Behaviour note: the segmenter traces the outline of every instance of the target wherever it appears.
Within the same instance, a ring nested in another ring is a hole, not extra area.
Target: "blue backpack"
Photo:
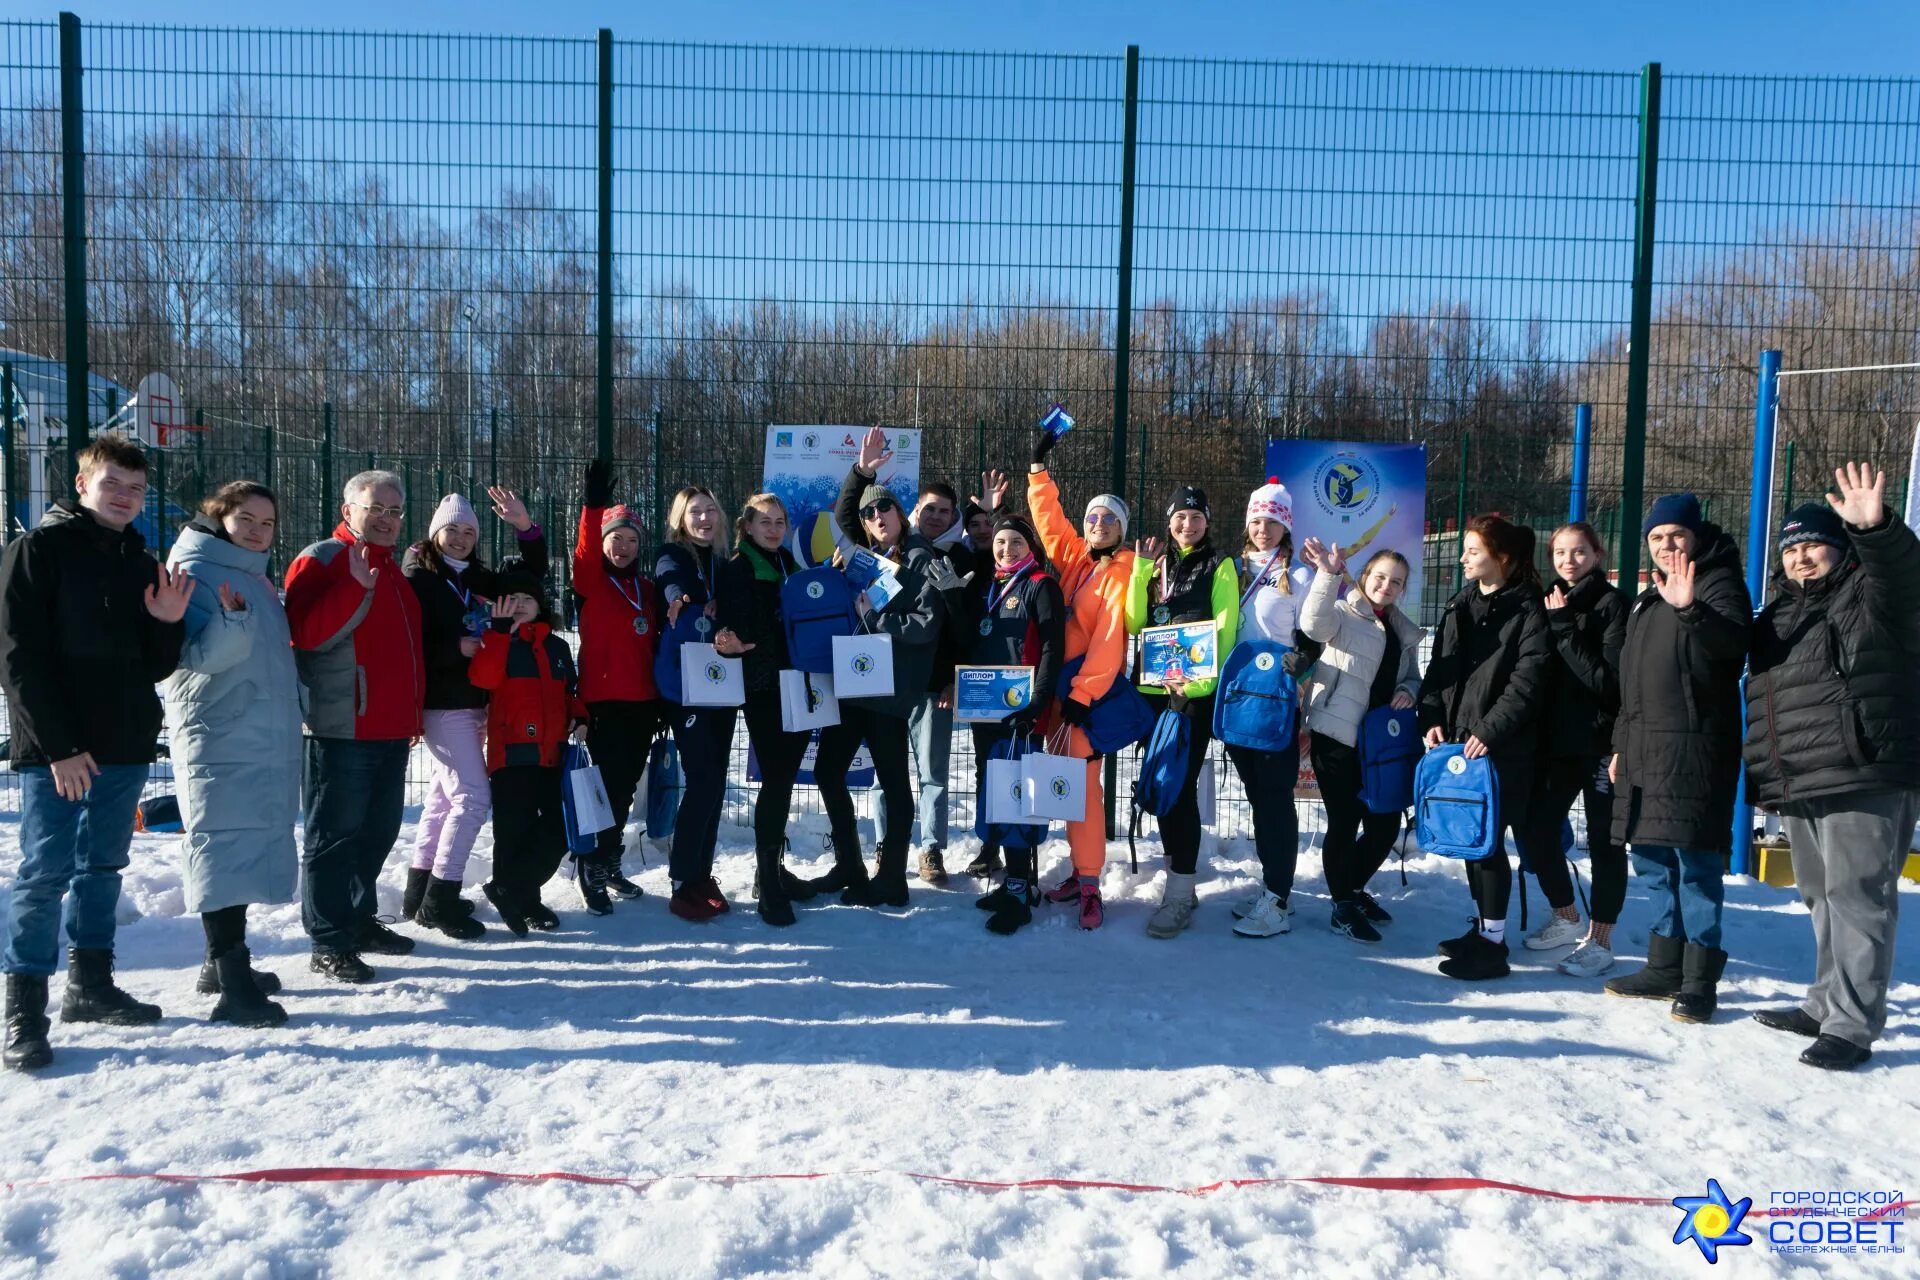
[[[830,565],[821,565],[788,576],[780,588],[780,607],[791,668],[814,674],[830,674],[832,669],[832,638],[852,635],[859,629],[854,604],[854,591],[844,573]]]
[[[985,819],[986,807],[985,787],[987,771],[983,764],[980,771],[980,780],[975,799],[975,835],[984,842],[991,841],[1004,851],[1034,849],[1044,842],[1050,824],[1024,823],[989,824]],[[1037,749],[1027,737],[1016,735],[993,742],[988,753],[987,760],[1017,760]]]
[[[662,698],[678,704],[682,698],[682,677],[681,646],[689,642],[710,643],[715,630],[712,619],[706,617],[703,609],[689,604],[682,609],[677,622],[667,628],[662,635],[656,653],[653,670],[656,686]]]
[[[1185,786],[1190,759],[1192,731],[1185,714],[1164,708],[1159,713],[1144,750],[1141,767],[1132,792],[1132,811],[1129,830],[1130,866],[1134,874],[1138,872],[1136,838],[1142,813],[1163,817],[1176,805]]]
[[[1413,806],[1416,769],[1423,750],[1418,728],[1418,714],[1413,708],[1398,710],[1384,705],[1367,713],[1360,724],[1356,749],[1361,774],[1360,801],[1369,812],[1380,814],[1402,812]]]
[[[1296,743],[1298,697],[1297,686],[1283,666],[1288,647],[1269,640],[1243,640],[1232,649],[1223,668],[1214,703],[1213,733],[1223,744],[1270,753],[1284,752]]]
[[[1500,838],[1499,782],[1490,757],[1468,760],[1460,744],[1444,744],[1425,753],[1415,772],[1416,837],[1425,852],[1474,862],[1490,856]]]
[[[1153,731],[1157,713],[1153,705],[1122,673],[1116,676],[1105,693],[1092,704],[1084,728],[1090,747],[1098,755],[1112,755],[1143,740]],[[1064,665],[1058,684],[1062,701],[1085,662],[1083,655]]]
[[[648,837],[658,840],[670,838],[675,831],[684,783],[676,745],[671,737],[663,734],[652,743],[647,768],[647,783],[646,828]]]

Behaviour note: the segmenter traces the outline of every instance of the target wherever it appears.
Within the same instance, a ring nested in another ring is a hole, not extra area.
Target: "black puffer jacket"
[[[1550,758],[1598,759],[1611,751],[1613,730],[1620,703],[1620,666],[1628,609],[1625,597],[1596,571],[1571,587],[1557,577],[1551,585],[1565,592],[1565,606],[1545,611],[1554,655],[1547,668],[1542,729],[1542,753]]]
[[[731,630],[743,642],[756,646],[742,655],[744,683],[749,692],[778,691],[780,670],[789,664],[779,596],[785,577],[801,570],[793,554],[783,546],[776,555],[743,542],[732,558],[723,563],[717,572],[715,586],[716,620],[719,628]],[[768,577],[756,571],[762,565],[774,571]]]
[[[424,707],[430,710],[472,710],[488,706],[488,693],[472,685],[468,674],[470,658],[460,650],[460,641],[475,634],[465,624],[470,610],[484,609],[498,596],[497,571],[491,566],[472,562],[464,573],[445,566],[433,567],[423,559],[418,544],[408,549],[402,562],[402,572],[420,604],[426,681]],[[535,525],[517,539],[515,549],[527,570],[544,582],[549,566],[543,532]]]
[[[1614,734],[1617,770],[1613,830],[1618,841],[1697,850],[1725,849],[1729,841],[1742,731],[1739,683],[1747,650],[1752,611],[1734,540],[1714,524],[1702,526],[1693,602],[1680,611],[1667,604],[1655,585],[1644,590],[1631,606],[1621,664],[1621,707]]]
[[[904,720],[927,698],[942,637],[948,633],[950,605],[964,607],[958,599],[961,588],[952,588],[953,600],[935,587],[929,577],[936,555],[929,540],[910,531],[892,554],[901,590],[883,611],[868,614],[861,622],[864,631],[892,636],[895,694],[885,698],[848,699],[848,703]],[[873,478],[856,467],[850,469],[835,505],[835,520],[843,535],[855,545],[869,545],[858,514],[861,494]]]
[[[1748,724],[1745,755],[1752,800],[1771,809],[1849,792],[1920,788],[1920,539],[1889,511],[1880,525],[1870,530],[1850,529],[1854,552],[1826,578],[1804,586],[1777,575],[1772,599],[1755,620],[1747,694]]]
[[[1463,742],[1469,736],[1479,737],[1494,757],[1529,757],[1537,750],[1539,713],[1550,654],[1546,618],[1537,584],[1512,582],[1486,599],[1484,616],[1474,622],[1475,598],[1481,594],[1477,584],[1469,584],[1449,602],[1439,626],[1418,702],[1422,732],[1441,727],[1450,741]]]

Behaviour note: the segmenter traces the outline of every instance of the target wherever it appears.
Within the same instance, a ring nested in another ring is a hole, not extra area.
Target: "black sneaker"
[[[602,916],[611,915],[613,908],[609,892],[611,875],[609,866],[598,857],[590,855],[579,860],[576,870],[576,882],[585,908],[590,914]]]
[[[1788,1032],[1810,1038],[1816,1038],[1821,1034],[1820,1023],[1799,1007],[1756,1011],[1752,1016],[1755,1021],[1768,1028]]]
[[[1504,941],[1494,942],[1485,938],[1476,931],[1466,949],[1454,957],[1440,962],[1439,969],[1443,975],[1463,981],[1481,981],[1508,976],[1510,971],[1508,946]]]
[[[1363,904],[1354,900],[1334,904],[1330,925],[1332,931],[1342,934],[1364,943],[1380,943],[1383,937],[1367,916]]]
[[[1456,958],[1466,953],[1479,936],[1478,918],[1471,918],[1468,930],[1463,934],[1457,937],[1441,941],[1437,946],[1438,953],[1447,958]]]
[[[312,972],[354,985],[374,981],[375,971],[352,952],[316,947],[312,953],[309,966]]]
[[[1798,1058],[1803,1064],[1831,1071],[1850,1071],[1871,1059],[1871,1051],[1837,1036],[1821,1034]]]
[[[1392,923],[1393,916],[1371,895],[1363,890],[1355,893],[1355,900],[1359,905],[1360,910],[1367,920],[1375,924]]]
[[[1032,921],[1033,910],[1024,900],[1024,895],[1005,894],[1004,901],[996,907],[986,921],[986,929],[990,932],[1004,936],[1011,935]]]
[[[975,900],[976,908],[990,913],[999,911],[1006,905],[1019,902],[1020,898],[1009,891],[1003,883]]]
[[[624,876],[622,868],[616,865],[607,877],[606,886],[613,896],[626,900],[635,900],[644,897],[644,888]]]
[[[413,940],[395,932],[376,920],[368,925],[363,933],[359,950],[364,953],[400,956],[412,954],[416,945]]]

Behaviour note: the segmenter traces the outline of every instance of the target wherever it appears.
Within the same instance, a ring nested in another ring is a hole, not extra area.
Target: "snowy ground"
[[[670,918],[659,858],[641,879],[651,896],[596,922],[558,880],[546,896],[564,915],[558,934],[461,944],[433,935],[412,958],[376,960],[383,981],[358,990],[320,984],[307,973],[297,907],[256,911],[255,954],[288,982],[289,1025],[276,1033],[214,1029],[192,987],[201,940],[197,918],[183,916],[177,854],[167,839],[139,838],[123,904],[121,979],[169,1013],[153,1030],[55,1027],[56,1066],[38,1079],[0,1078],[0,1275],[485,1275],[945,1275],[1632,1276],[1707,1271],[1693,1245],[1673,1245],[1676,1209],[1563,1203],[1492,1191],[1431,1194],[1285,1186],[1185,1195],[1048,1189],[989,1192],[906,1180],[906,1171],[999,1181],[1051,1176],[1183,1187],[1279,1175],[1471,1175],[1573,1192],[1698,1196],[1711,1175],[1735,1198],[1797,1188],[1913,1187],[1920,1128],[1920,911],[1907,888],[1892,1030],[1863,1074],[1827,1077],[1793,1061],[1803,1042],[1759,1028],[1745,1014],[1795,997],[1812,964],[1809,928],[1793,894],[1743,882],[1732,889],[1721,1019],[1707,1028],[1670,1022],[1663,1006],[1608,998],[1526,954],[1512,979],[1469,989],[1437,975],[1434,941],[1459,932],[1469,905],[1457,866],[1421,858],[1375,882],[1398,919],[1371,950],[1329,933],[1317,852],[1303,854],[1295,933],[1263,942],[1232,937],[1227,904],[1254,885],[1252,849],[1237,841],[1210,857],[1194,930],[1169,943],[1143,936],[1162,870],[1156,845],[1131,877],[1121,842],[1106,876],[1109,927],[1087,936],[1057,907],[1010,941],[983,932],[971,882],[915,891],[909,913],[810,906],[790,931],[762,927],[747,900],[746,831],[726,827],[720,881],[741,907],[709,926]],[[574,1172],[665,1179],[646,1188],[471,1180],[284,1186],[59,1181],[98,1172],[215,1172],[318,1165]],[[1813,1260],[1776,1257],[1762,1239],[1723,1253],[1718,1272],[1912,1275],[1915,1256]],[[1647,914],[1636,884],[1617,945],[1638,958]],[[687,1174],[834,1173],[817,1181],[697,1182]],[[18,859],[11,815],[0,815],[0,880]],[[401,877],[397,855],[383,893],[391,910]]]

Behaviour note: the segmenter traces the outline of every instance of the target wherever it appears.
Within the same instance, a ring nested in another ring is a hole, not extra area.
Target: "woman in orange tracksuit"
[[[1052,902],[1079,902],[1079,924],[1084,929],[1097,929],[1105,918],[1099,887],[1107,846],[1101,758],[1093,752],[1084,728],[1091,706],[1125,675],[1128,647],[1126,599],[1136,554],[1125,544],[1129,510],[1122,498],[1101,493],[1088,502],[1079,531],[1066,513],[1045,459],[1058,440],[1044,428],[1034,443],[1028,483],[1028,509],[1041,544],[1056,573],[1068,604],[1064,653],[1068,668],[1079,667],[1060,687],[1060,716],[1069,728],[1068,753],[1087,760],[1085,818],[1067,826],[1073,874],[1044,895]]]

